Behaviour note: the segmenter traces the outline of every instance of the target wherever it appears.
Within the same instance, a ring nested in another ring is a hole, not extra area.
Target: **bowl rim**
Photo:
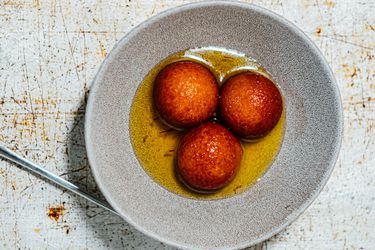
[[[88,135],[91,128],[90,120],[92,120],[95,93],[100,86],[98,83],[99,74],[107,68],[108,64],[117,52],[123,43],[130,40],[137,33],[150,24],[165,17],[184,11],[191,10],[196,8],[220,6],[237,7],[252,10],[267,16],[278,22],[283,24],[296,33],[306,42],[316,55],[319,56],[323,63],[332,80],[333,92],[337,101],[337,135],[338,140],[332,151],[332,161],[327,163],[327,167],[319,185],[316,188],[304,202],[303,204],[289,214],[283,223],[269,231],[265,233],[260,237],[234,246],[229,249],[241,249],[258,244],[268,239],[282,231],[299,217],[312,203],[316,199],[327,183],[332,173],[338,159],[342,143],[342,139],[344,123],[341,93],[340,92],[335,76],[326,59],[316,44],[300,28],[290,21],[278,14],[272,11],[254,4],[230,0],[231,1],[219,0],[208,0],[198,2],[190,3],[167,9],[149,18],[137,25],[125,34],[113,47],[110,52],[101,64],[92,82],[86,108],[84,124],[85,144],[90,167],[94,165],[94,154],[91,141]],[[143,228],[129,218],[126,214],[122,214],[116,202],[112,201],[110,193],[100,180],[99,173],[93,168],[91,168],[95,181],[106,199],[125,221],[142,233],[158,241],[163,242],[171,246],[186,249],[192,249],[192,245],[187,245],[172,241],[147,230]],[[216,249],[228,249],[226,248],[213,248]]]

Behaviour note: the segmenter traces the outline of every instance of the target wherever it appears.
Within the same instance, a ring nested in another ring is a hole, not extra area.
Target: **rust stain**
[[[33,127],[35,124],[34,116],[31,114],[26,114],[24,118],[20,121],[16,121],[15,120],[14,125],[26,126],[27,127],[32,125]]]
[[[34,105],[45,105],[50,106],[57,107],[57,104],[66,103],[72,103],[76,101],[76,100],[68,98],[60,99],[61,98],[55,99],[56,98],[52,99],[51,97],[46,97],[48,98],[40,99],[34,99],[36,98],[31,99],[31,102]],[[18,98],[10,97],[10,99],[16,103],[18,105],[26,104],[30,103],[27,96],[23,96],[22,98]],[[11,100],[4,98],[0,99],[3,103],[8,102]]]
[[[4,121],[9,124],[9,126],[15,129],[23,139],[40,139],[43,141],[51,141],[51,129],[50,131],[51,124],[50,120],[53,119],[49,116],[53,115],[55,120],[55,115],[59,112],[67,117],[77,116],[85,112],[81,110],[73,110],[65,112],[61,112],[56,109],[58,106],[73,102],[74,102],[74,99],[68,98],[55,98],[47,97],[43,99],[41,98],[33,98],[29,100],[26,96],[21,96],[23,97],[15,98],[11,97],[2,99],[3,102],[19,106],[17,110],[13,111],[9,109],[3,109],[0,115],[4,117]],[[30,103],[32,103],[33,111],[29,110]]]
[[[63,227],[65,234],[69,235],[67,234],[69,234],[71,230],[70,226],[66,225],[63,226]]]
[[[18,127],[17,126],[17,120],[18,116],[15,112],[12,123],[14,128]]]
[[[99,41],[100,52],[102,57],[105,58],[107,55],[107,51],[103,44]]]
[[[84,114],[84,110],[76,110],[72,111],[69,111],[65,112],[59,111],[55,112],[49,111],[51,112],[37,112],[33,114],[37,116],[47,115],[58,115],[57,118],[58,120],[60,117],[60,115],[63,115],[67,117],[75,116]],[[19,112],[15,112],[9,111],[11,112],[0,112],[0,115],[7,116],[13,116],[24,115],[28,113]]]
[[[357,75],[357,69],[355,66],[353,69],[353,73],[349,76],[352,78],[356,77]]]
[[[374,55],[370,54],[372,53],[368,51],[366,52],[367,58],[370,62],[374,57]]]
[[[375,25],[373,25],[367,24],[366,26],[366,30],[373,31],[375,31]]]
[[[4,1],[6,2],[2,3],[3,6],[7,6],[19,8],[25,7],[25,5],[21,2],[14,1],[8,0],[9,1]]]
[[[326,0],[324,3],[324,5],[328,7],[329,8],[333,8],[336,4],[334,1],[330,0]]]
[[[59,206],[54,206],[49,208],[48,211],[47,216],[51,219],[56,221],[57,223],[59,219],[59,218],[63,216],[65,211],[65,209],[63,205],[57,205]]]
[[[356,101],[352,101],[348,102],[348,104],[353,105],[361,105],[365,102],[368,103],[372,103],[370,102],[375,100],[375,99],[371,99],[367,98],[367,102],[366,100]],[[352,100],[355,98],[351,97],[350,100]]]
[[[12,122],[13,127],[17,129],[22,137],[23,138],[31,138],[35,136],[37,127],[36,118],[35,114],[31,113],[27,113],[25,114],[20,116],[16,114],[15,114],[13,119]]]
[[[43,128],[41,135],[42,139],[45,141],[50,141],[50,140],[46,132],[45,128]]]
[[[37,105],[51,105],[56,106],[58,101],[59,100],[53,99],[33,99],[34,104]]]
[[[303,10],[306,10],[312,7],[314,7],[315,4],[310,0],[301,0],[301,2],[302,6],[301,6]]]
[[[82,71],[83,70],[85,66],[85,62],[81,63],[77,65],[76,64],[76,68],[80,71]]]
[[[38,111],[47,111],[52,108],[56,108],[58,104],[63,102],[65,103],[72,102],[72,100],[68,99],[64,100],[66,99],[61,100],[48,98],[44,99],[31,99],[27,100],[28,97],[24,96],[23,95],[22,99],[17,99],[11,96],[9,101],[9,99],[3,99],[2,102],[7,104],[11,100],[15,103],[21,108],[35,115]],[[29,110],[27,105],[33,106],[33,110]]]
[[[348,64],[343,64],[342,67],[343,67],[344,75],[345,78],[350,79],[357,77],[358,74],[357,74],[360,69],[358,69],[354,64],[351,68]]]
[[[319,27],[318,26],[315,30],[315,34],[318,36],[320,36],[320,35],[322,31],[323,30]]]
[[[342,66],[344,70],[344,72],[349,72],[350,70],[349,65],[347,64],[342,64]]]

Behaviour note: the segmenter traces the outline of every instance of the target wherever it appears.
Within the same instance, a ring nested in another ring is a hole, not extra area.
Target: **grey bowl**
[[[298,217],[313,201],[326,183],[335,164],[340,146],[343,122],[340,98],[333,74],[318,48],[295,26],[278,15],[257,6],[237,2],[219,1],[210,1],[187,5],[166,11],[146,21],[134,29],[121,40],[103,63],[95,79],[88,101],[85,130],[85,135],[89,161],[97,183],[110,204],[121,214],[123,218],[145,234],[168,244],[183,248],[225,249],[230,248],[241,248],[258,243],[279,232]],[[168,55],[187,48],[203,46],[219,46],[243,52],[258,60],[271,74],[281,87],[286,101],[286,128],[284,142],[277,158],[261,180],[241,194],[226,199],[206,201],[187,199],[170,192],[153,181],[140,165],[133,150],[129,134],[129,114],[132,101],[138,86],[151,68]]]

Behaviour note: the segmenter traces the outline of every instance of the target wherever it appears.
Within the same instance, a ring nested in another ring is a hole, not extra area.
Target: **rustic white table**
[[[116,42],[134,26],[163,10],[193,1],[175,0],[90,1],[78,0],[0,0],[0,141],[49,170],[81,186],[90,192],[100,196],[88,166],[83,137],[83,124],[87,94],[98,67]],[[297,221],[282,232],[253,249],[375,249],[375,37],[375,0],[260,0],[251,2],[275,11],[297,25],[311,37],[323,52],[336,75],[342,97],[345,120],[345,128],[341,153],[335,169],[327,185],[318,198]],[[79,198],[4,161],[0,161],[0,249],[164,249],[166,246],[141,234],[118,217]]]

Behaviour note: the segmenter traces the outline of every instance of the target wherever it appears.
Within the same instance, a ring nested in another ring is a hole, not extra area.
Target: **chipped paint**
[[[41,164],[47,169],[78,184],[89,192],[100,195],[88,165],[83,136],[84,115],[87,96],[93,79],[101,63],[115,43],[131,29],[144,20],[166,9],[194,1],[190,0],[115,0],[111,1],[3,0],[0,4],[0,141],[30,159]],[[310,36],[328,60],[337,79],[344,107],[345,129],[340,157],[328,184],[318,198],[298,220],[281,233],[252,249],[372,249],[375,244],[375,232],[372,225],[375,220],[375,145],[375,26],[375,1],[303,0],[246,0],[276,12],[297,25]],[[166,249],[165,245],[144,236],[119,218],[4,161],[0,160],[0,249],[134,249]],[[61,204],[64,200],[70,211],[59,216],[58,223],[46,215],[46,208],[51,204]]]

